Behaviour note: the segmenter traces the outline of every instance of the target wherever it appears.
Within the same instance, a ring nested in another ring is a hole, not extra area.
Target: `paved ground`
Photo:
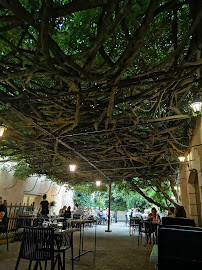
[[[152,245],[146,246],[141,245],[138,248],[137,241],[137,232],[135,236],[129,236],[129,228],[125,226],[123,222],[113,223],[111,227],[112,231],[109,233],[105,232],[106,226],[100,225],[97,226],[97,250],[94,257],[94,253],[89,253],[81,257],[80,261],[75,261],[75,270],[109,270],[154,270],[156,265],[148,260],[152,249]],[[16,242],[9,245],[9,250],[7,253],[5,245],[0,246],[0,270],[14,270],[20,246],[20,242]],[[90,249],[93,245],[93,240],[94,228],[87,228],[85,236],[85,241],[86,245],[85,248]],[[79,232],[76,232],[74,236],[74,255],[78,254]],[[21,260],[18,270],[28,270],[28,262]],[[68,259],[66,261],[66,269],[71,269],[71,261]],[[69,249],[66,253],[67,258],[71,258]],[[143,241],[144,244],[144,238]]]

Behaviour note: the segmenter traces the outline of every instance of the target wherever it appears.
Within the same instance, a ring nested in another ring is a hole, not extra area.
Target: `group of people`
[[[136,208],[128,209],[127,216],[127,217],[129,221],[130,217],[140,218],[145,220],[150,219],[151,221],[155,221],[159,222],[161,221],[161,217],[160,216],[157,212],[156,208],[154,206],[151,210],[151,212],[147,209],[145,209],[143,215],[140,211],[140,208]],[[186,218],[186,214],[185,210],[183,206],[176,206],[176,208],[172,207],[169,207],[168,210],[167,216],[170,217],[182,217]]]
[[[139,208],[133,209],[129,209],[127,215],[129,215],[129,217],[133,217],[141,219],[149,220],[155,224],[155,223],[159,223],[161,222],[161,218],[157,211],[155,207],[154,206],[151,210],[151,212],[146,209],[143,214],[140,213],[140,209]],[[177,217],[181,217],[186,218],[186,214],[185,210],[183,206],[176,206],[176,208],[172,207],[169,207],[168,210],[167,217],[171,217],[172,218]],[[152,233],[153,231],[156,235],[156,226],[153,225],[151,229],[152,229]],[[151,233],[148,234],[149,243],[151,243]]]

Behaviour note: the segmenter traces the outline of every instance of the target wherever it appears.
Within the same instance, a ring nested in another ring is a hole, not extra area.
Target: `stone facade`
[[[190,146],[194,146],[186,149],[188,149],[185,156],[186,158],[184,163],[180,167],[179,195],[179,198],[181,198],[181,203],[185,208],[188,217],[195,219],[196,224],[202,226],[202,181],[201,171],[202,159],[202,122],[200,116],[196,121],[196,123],[190,143]]]
[[[73,207],[74,204],[73,199],[73,191],[66,186],[61,186],[51,181],[44,176],[39,177],[35,176],[30,177],[25,180],[21,180],[14,177],[13,172],[9,172],[3,169],[3,165],[1,165],[0,170],[0,196],[4,199],[2,200],[6,200],[8,205],[13,204],[23,204],[23,202],[31,204],[34,200],[35,204],[35,210],[37,211],[42,198],[43,194],[47,194],[47,199],[49,202],[54,201],[56,202],[55,206],[50,208],[50,212],[54,212],[58,214],[60,209],[65,205]]]

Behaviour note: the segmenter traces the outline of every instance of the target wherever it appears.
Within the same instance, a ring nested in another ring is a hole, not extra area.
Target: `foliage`
[[[200,1],[166,0],[130,0],[114,0],[110,1],[100,0],[73,1],[65,0],[44,1],[38,0],[17,0],[13,1],[1,1],[0,18],[0,101],[1,111],[0,122],[9,128],[0,142],[0,154],[28,164],[21,176],[17,171],[19,176],[23,178],[32,171],[38,174],[45,174],[51,179],[59,183],[67,182],[72,186],[94,182],[98,177],[103,181],[121,182],[126,181],[132,190],[139,193],[153,204],[151,188],[154,188],[157,201],[162,201],[162,195],[168,200],[170,195],[168,176],[174,176],[179,166],[176,157],[186,149],[183,145],[189,144],[187,133],[192,124],[189,120],[189,101],[199,97],[199,90],[201,86],[201,62],[198,57],[201,46],[201,24]],[[113,194],[112,207],[127,207],[128,203],[117,194]],[[67,167],[74,157],[79,169],[73,176],[67,171]],[[97,204],[103,204],[101,195],[99,195]],[[180,145],[172,137],[179,137]]]
[[[111,201],[111,209],[114,211],[127,211],[127,209],[136,208],[140,208],[142,212],[146,209],[150,208],[153,204],[149,202],[136,192],[130,190],[130,186],[125,183],[119,184],[112,184]],[[89,189],[89,185],[82,185],[80,191],[75,190],[73,199],[75,203],[82,206],[82,208],[86,207],[90,208],[91,207],[107,208],[109,204],[109,197],[108,192],[102,192]],[[166,204],[164,196],[159,192],[155,192],[152,188],[144,190],[145,194],[154,199],[158,202],[162,204]],[[85,192],[87,188],[88,192]]]
[[[51,207],[53,207],[57,204],[56,203],[55,201],[51,201],[50,204]]]

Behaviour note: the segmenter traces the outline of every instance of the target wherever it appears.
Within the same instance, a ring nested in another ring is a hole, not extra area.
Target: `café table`
[[[78,219],[73,219],[75,220],[71,220],[72,227],[77,224],[79,228],[80,232],[79,245],[79,254],[76,256],[74,256],[74,259],[79,260],[80,260],[80,257],[90,252],[96,252],[96,220],[92,220]],[[95,223],[94,240],[94,249],[92,250],[84,250],[84,237],[85,225],[88,224],[92,224]]]
[[[63,270],[65,270],[65,250],[69,248],[71,248],[71,256],[72,266],[72,270],[74,269],[74,264],[73,247],[73,233],[80,230],[76,228],[67,228],[69,229],[60,230],[56,229],[54,232],[57,249],[55,249],[59,252],[63,252]]]
[[[145,242],[144,246],[147,246],[149,242],[148,243],[149,238],[148,236],[153,234],[153,237],[154,243],[158,243],[158,227],[161,223],[159,221],[143,220],[140,223],[139,229],[138,242],[138,247],[139,245],[139,238],[142,234],[143,232],[146,236],[146,244]]]

